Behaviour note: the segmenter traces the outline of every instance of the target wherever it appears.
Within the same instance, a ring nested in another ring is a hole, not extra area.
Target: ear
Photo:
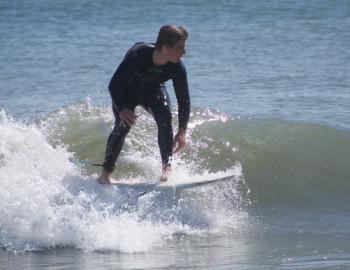
[[[171,48],[169,45],[165,44],[162,46],[162,49],[163,53],[168,53],[168,52]]]

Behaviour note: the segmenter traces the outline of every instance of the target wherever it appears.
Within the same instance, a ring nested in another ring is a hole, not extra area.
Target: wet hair
[[[188,37],[188,33],[185,27],[181,26],[169,25],[165,25],[160,28],[158,36],[156,43],[156,47],[158,51],[159,50],[165,45],[166,45],[172,48],[174,45],[180,41],[186,41]]]

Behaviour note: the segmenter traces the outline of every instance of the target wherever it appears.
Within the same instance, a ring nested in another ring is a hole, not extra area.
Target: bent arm
[[[190,100],[188,84],[187,77],[187,73],[185,68],[181,63],[181,68],[177,75],[173,78],[173,83],[178,104],[179,129],[183,129],[186,130],[190,115]]]

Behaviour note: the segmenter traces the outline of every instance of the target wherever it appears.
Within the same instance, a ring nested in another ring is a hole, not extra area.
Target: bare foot
[[[163,165],[162,174],[163,175],[161,175],[159,180],[162,181],[167,181],[171,173],[171,166],[169,165],[165,165],[164,167]]]
[[[100,184],[109,184],[111,183],[110,179],[111,173],[106,171],[103,171],[101,175],[97,178],[97,182]]]

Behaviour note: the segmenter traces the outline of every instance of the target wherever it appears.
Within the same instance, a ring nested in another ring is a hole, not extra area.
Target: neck
[[[163,52],[156,49],[153,52],[152,56],[153,64],[156,65],[162,65],[166,64],[169,60],[168,61],[167,57],[162,53]]]

